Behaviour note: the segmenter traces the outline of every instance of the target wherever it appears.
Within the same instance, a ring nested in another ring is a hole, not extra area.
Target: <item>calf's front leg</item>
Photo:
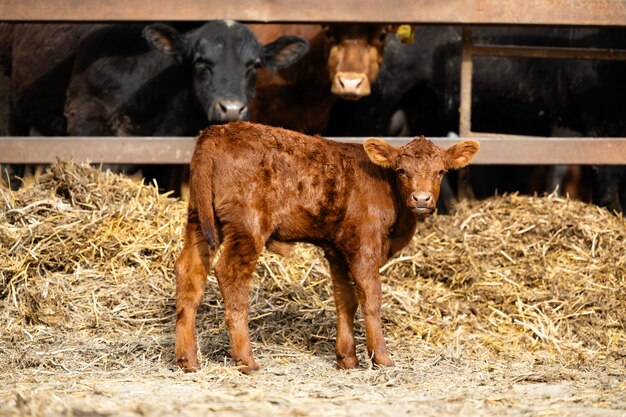
[[[381,366],[394,366],[393,362],[389,356],[383,334],[381,316],[381,284],[377,266],[372,263],[365,263],[360,259],[351,265],[356,286],[356,292],[358,301],[364,316],[366,337],[366,343],[368,354],[375,364]]]

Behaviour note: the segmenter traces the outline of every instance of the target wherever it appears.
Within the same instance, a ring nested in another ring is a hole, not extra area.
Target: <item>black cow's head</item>
[[[287,67],[302,57],[308,50],[307,40],[294,36],[283,36],[266,45],[261,45],[253,33],[245,26],[235,21],[209,21],[199,28],[183,35],[167,24],[152,24],[146,27],[143,32],[144,36],[153,47],[165,54],[176,56],[179,60],[193,64],[193,84],[196,97],[201,106],[206,112],[210,123],[248,119],[248,102],[252,98],[258,68],[267,67],[275,69]]]

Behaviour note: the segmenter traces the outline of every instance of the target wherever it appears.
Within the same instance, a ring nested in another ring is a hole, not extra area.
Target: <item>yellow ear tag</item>
[[[396,33],[396,37],[403,43],[413,43],[414,41],[414,34],[410,25],[400,25],[397,30]]]

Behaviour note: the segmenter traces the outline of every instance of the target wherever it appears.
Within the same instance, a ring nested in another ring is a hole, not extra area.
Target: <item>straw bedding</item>
[[[435,215],[420,224],[412,243],[381,269],[383,285],[383,317],[386,336],[394,348],[411,350],[426,346],[461,346],[465,355],[519,358],[530,353],[547,362],[587,363],[604,359],[623,360],[626,354],[626,220],[598,207],[561,198],[508,195],[458,205],[453,215]],[[136,368],[154,371],[172,366],[174,310],[173,262],[180,249],[187,204],[157,193],[156,188],[82,164],[60,160],[32,184],[14,192],[0,186],[0,368],[7,370],[30,368],[73,371],[88,369],[114,370]],[[317,247],[301,245],[287,259],[264,252],[258,262],[251,294],[251,332],[255,349],[280,355],[280,347],[295,347],[331,356],[334,348],[335,316],[327,268]],[[198,317],[200,348],[206,362],[221,363],[228,354],[227,336],[222,318],[221,299],[215,278],[209,275],[206,293]],[[364,344],[361,322],[357,324],[359,344]]]

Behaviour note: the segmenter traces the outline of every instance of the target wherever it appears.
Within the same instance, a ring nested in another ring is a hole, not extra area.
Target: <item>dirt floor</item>
[[[55,369],[48,371],[25,370],[21,372],[3,375],[0,391],[0,416],[195,416],[208,415],[231,416],[479,416],[626,416],[626,369],[623,362],[572,368],[555,365],[540,365],[540,356],[530,355],[523,362],[463,359],[462,350],[434,352],[424,350],[409,352],[393,344],[396,367],[392,369],[369,369],[365,367],[348,372],[334,369],[332,354],[321,355],[302,350],[278,348],[273,352],[271,346],[263,346],[257,357],[263,369],[250,376],[242,375],[228,364],[228,359],[205,362],[202,370],[194,375],[172,370],[168,360],[149,364],[149,370],[138,373],[133,368],[112,372],[70,371]],[[171,356],[164,352],[164,358]]]
[[[287,258],[263,252],[257,265],[250,297],[250,328],[254,351],[261,370],[249,376],[242,375],[229,360],[228,341],[216,277],[209,275],[197,325],[202,369],[187,375],[173,367],[174,315],[173,261],[179,250],[187,205],[121,176],[98,171],[86,165],[62,162],[21,190],[14,192],[0,186],[0,416],[9,416],[339,416],[626,416],[626,219],[594,206],[555,197],[498,196],[488,200],[459,206],[454,214],[433,216],[420,225],[412,243],[381,269],[383,288],[383,324],[395,368],[373,369],[365,353],[362,317],[358,316],[356,330],[361,367],[350,372],[334,369],[335,314],[328,269],[317,248],[301,245]]]

